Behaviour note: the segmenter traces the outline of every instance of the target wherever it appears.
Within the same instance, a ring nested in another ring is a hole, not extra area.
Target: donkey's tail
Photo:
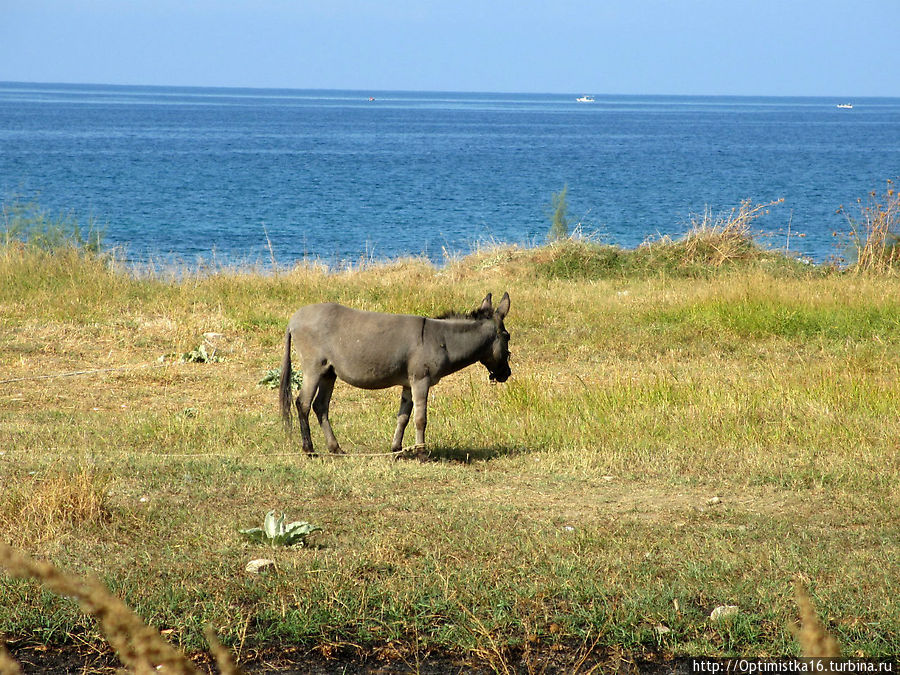
[[[279,388],[280,394],[280,407],[285,429],[289,434],[292,427],[292,377],[291,354],[291,340],[292,338],[290,328],[287,328],[285,338],[285,347],[281,370],[280,384]]]

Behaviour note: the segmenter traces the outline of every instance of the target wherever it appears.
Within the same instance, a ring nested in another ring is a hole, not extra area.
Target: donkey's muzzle
[[[497,382],[502,383],[507,381],[511,374],[511,370],[507,368],[505,370],[497,372],[489,372],[489,378],[491,382]]]

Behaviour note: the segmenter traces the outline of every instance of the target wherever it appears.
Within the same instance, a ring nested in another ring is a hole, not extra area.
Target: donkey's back
[[[421,356],[415,353],[422,347],[421,336],[424,319],[418,316],[389,314],[354,309],[335,303],[321,303],[300,308],[290,319],[287,330],[301,356],[301,367],[305,370],[332,370],[337,377],[357,387],[375,389],[408,384],[407,370],[410,363]]]

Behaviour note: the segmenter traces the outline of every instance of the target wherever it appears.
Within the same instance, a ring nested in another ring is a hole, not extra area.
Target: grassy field
[[[661,262],[657,251],[628,256],[616,249],[568,241],[537,249],[492,248],[438,268],[413,259],[334,273],[312,266],[265,275],[250,271],[135,278],[96,254],[62,247],[49,252],[9,242],[0,252],[0,530],[5,543],[78,574],[93,574],[172,642],[190,652],[204,649],[203,627],[210,625],[241,660],[273,647],[290,654],[355,655],[415,664],[433,653],[453,654],[502,673],[527,666],[540,654],[559,652],[573,671],[601,658],[796,654],[794,581],[805,583],[821,617],[847,656],[900,654],[900,276],[839,273],[768,254],[739,265]],[[337,384],[331,418],[347,457],[308,459],[283,435],[275,392],[256,383],[280,362],[284,325],[292,312],[305,303],[333,300],[364,309],[430,315],[475,307],[487,291],[511,294],[512,379],[492,386],[480,365],[456,374],[435,387],[429,406],[429,462],[361,456],[388,451],[400,391],[368,392]],[[104,643],[95,623],[74,604],[31,581],[0,575],[0,632],[16,649],[32,644],[97,646]],[[321,526],[308,548],[276,549],[246,543],[237,530],[259,525],[270,508]],[[176,358],[205,342],[222,361],[184,364]],[[243,572],[248,560],[273,557],[278,572],[259,577]],[[732,619],[713,622],[709,613],[721,604],[739,607]]]

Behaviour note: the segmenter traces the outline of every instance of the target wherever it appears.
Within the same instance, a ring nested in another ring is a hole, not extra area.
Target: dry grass
[[[4,496],[0,506],[0,530],[4,531],[11,540],[37,545],[57,539],[67,532],[85,525],[98,526],[111,521],[107,493],[107,479],[87,467],[73,468],[61,467],[15,480],[0,478]]]
[[[783,198],[764,204],[755,204],[748,198],[726,215],[715,215],[707,208],[702,215],[693,217],[691,227],[684,238],[684,265],[706,264],[718,269],[723,265],[755,256],[758,250],[754,243],[753,223],[761,216],[767,214],[770,208],[784,202]]]
[[[573,644],[630,658],[676,655],[772,655],[797,650],[786,627],[795,613],[789,585],[798,571],[816,582],[816,598],[832,607],[833,631],[848,652],[880,656],[897,650],[900,619],[892,564],[900,547],[896,525],[900,391],[900,291],[896,277],[837,275],[782,278],[755,268],[692,279],[667,274],[568,279],[534,270],[533,260],[555,262],[563,245],[536,250],[494,249],[438,270],[415,260],[330,274],[305,266],[271,276],[225,273],[166,281],[114,277],[107,288],[66,258],[38,279],[25,251],[0,261],[0,341],[0,369],[11,378],[101,366],[156,364],[159,356],[195,348],[209,330],[217,332],[221,364],[165,364],[80,377],[16,382],[0,387],[0,480],[4,480],[3,525],[27,529],[19,547],[71,570],[98,569],[115,593],[184,649],[203,649],[202,626],[211,621],[225,644],[247,653],[273,645],[375,654],[390,647],[410,658],[441,650],[481,657],[503,670],[531,636],[542,649]],[[275,394],[255,382],[279,361],[285,321],[303,303],[330,299],[373,310],[430,314],[476,306],[487,291],[511,293],[512,379],[493,387],[478,366],[441,381],[429,403],[432,462],[395,462],[352,455],[386,450],[395,421],[398,392],[368,392],[338,384],[331,421],[350,457],[309,461],[281,434]],[[16,639],[52,643],[97,640],[76,609],[47,598],[22,581],[0,578],[0,621]],[[236,534],[273,508],[325,527],[310,549],[277,551],[278,575],[250,580],[241,572],[249,558],[261,555]],[[728,627],[710,626],[709,611],[718,604],[738,604],[742,614]],[[21,523],[43,505],[54,505],[40,527]]]

